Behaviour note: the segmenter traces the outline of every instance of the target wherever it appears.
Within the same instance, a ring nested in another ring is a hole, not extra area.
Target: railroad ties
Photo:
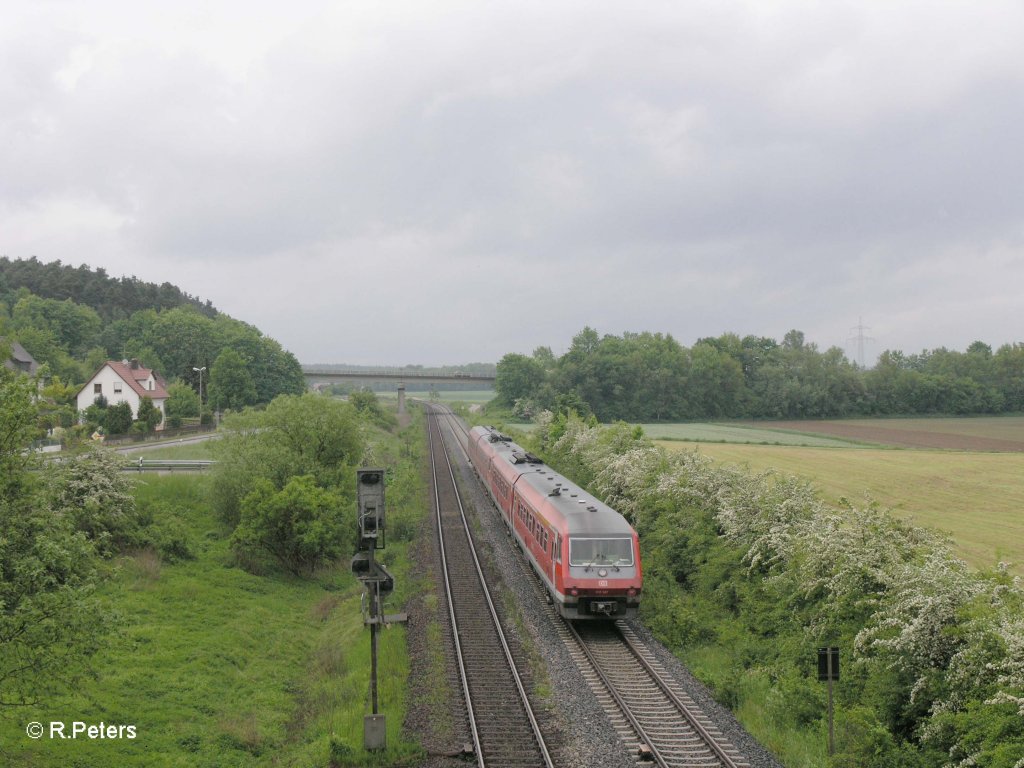
[[[476,758],[479,768],[554,768],[490,596],[475,552],[461,501],[436,418],[430,417],[429,422],[431,461],[434,477],[436,518],[453,636]]]
[[[577,648],[574,655],[583,670],[586,679],[612,720],[624,741],[636,744],[636,751],[663,768],[741,768],[747,764],[691,699],[674,685],[654,658],[642,645],[625,621],[613,623],[566,623],[565,639]]]

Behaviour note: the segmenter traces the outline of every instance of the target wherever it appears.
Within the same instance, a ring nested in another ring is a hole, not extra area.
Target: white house
[[[77,394],[77,408],[80,412],[93,404],[99,396],[105,397],[109,405],[115,405],[125,401],[129,403],[132,410],[133,417],[137,417],[142,397],[148,396],[159,411],[164,414],[164,405],[168,395],[163,379],[152,370],[142,367],[137,360],[119,362],[109,360],[100,368]]]

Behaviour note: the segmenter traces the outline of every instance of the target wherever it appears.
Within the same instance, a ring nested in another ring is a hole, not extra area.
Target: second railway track
[[[431,413],[428,419],[430,456],[435,488],[435,510],[450,619],[477,764],[481,768],[555,768],[503,631],[476,553],[453,472],[448,458],[437,417]]]

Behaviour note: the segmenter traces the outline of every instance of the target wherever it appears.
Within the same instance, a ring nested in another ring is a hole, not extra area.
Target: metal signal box
[[[840,678],[840,662],[839,647],[818,647],[818,680],[823,682],[828,681],[838,681]]]
[[[352,573],[360,579],[370,573],[371,567],[371,562],[369,553],[365,552],[357,552],[351,561],[351,567]]]
[[[357,497],[359,550],[382,549],[385,545],[385,500],[384,489],[385,469],[364,468],[357,470]]]

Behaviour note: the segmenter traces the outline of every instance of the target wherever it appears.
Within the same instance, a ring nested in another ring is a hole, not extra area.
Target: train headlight
[[[570,588],[568,591],[571,596],[578,596],[579,592],[580,591],[576,588]]]
[[[632,597],[634,597],[638,595],[638,590],[635,588],[629,588],[627,591],[627,596]]]

